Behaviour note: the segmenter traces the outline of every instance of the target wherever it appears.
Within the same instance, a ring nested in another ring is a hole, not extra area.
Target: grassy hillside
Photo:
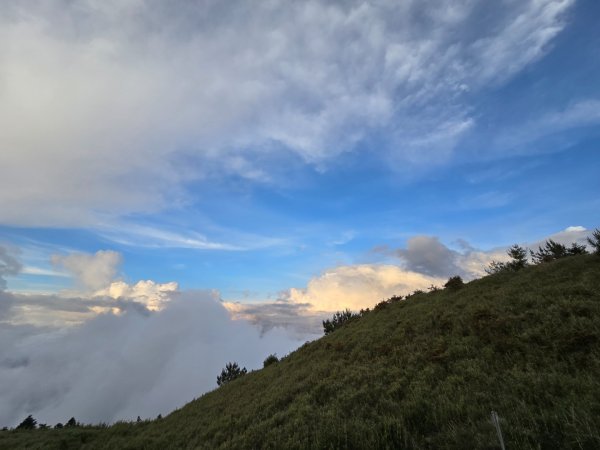
[[[307,344],[278,363],[245,376],[201,397],[161,420],[131,424],[118,424],[107,429],[87,428],[0,432],[0,448],[303,448],[401,448],[496,449],[500,447],[490,419],[490,410],[498,411],[507,449],[599,449],[600,441],[600,257],[577,256],[528,268],[518,273],[499,274],[471,282],[458,292],[441,291],[423,294],[379,308],[315,342]]]

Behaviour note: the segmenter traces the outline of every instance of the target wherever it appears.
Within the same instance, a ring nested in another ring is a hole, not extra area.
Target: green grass
[[[0,448],[101,448],[138,449],[198,448],[347,449],[385,448],[442,449],[498,449],[499,444],[489,416],[492,409],[498,412],[507,449],[600,449],[600,257],[576,256],[528,268],[518,273],[497,274],[469,283],[455,293],[446,290],[417,295],[405,301],[387,304],[315,342],[308,343],[278,363],[249,374],[207,394],[160,420],[133,424],[117,424],[106,429],[89,428],[0,432]]]

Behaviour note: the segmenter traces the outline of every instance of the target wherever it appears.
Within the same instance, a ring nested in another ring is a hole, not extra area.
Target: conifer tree
[[[600,228],[599,230],[598,228],[593,231],[592,236],[587,238],[587,240],[589,244],[592,248],[594,254],[600,256]]]
[[[217,384],[220,386],[229,382],[246,374],[248,369],[244,368],[240,368],[236,362],[229,362],[223,370],[222,369],[221,375],[217,376]]]

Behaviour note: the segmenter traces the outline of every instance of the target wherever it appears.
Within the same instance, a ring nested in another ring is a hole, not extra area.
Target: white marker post
[[[501,449],[505,450],[505,447],[501,430],[499,421],[499,417],[495,411],[491,411],[491,418],[492,422],[496,429]]]

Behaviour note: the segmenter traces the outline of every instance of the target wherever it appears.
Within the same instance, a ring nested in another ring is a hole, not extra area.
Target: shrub
[[[457,276],[450,277],[446,283],[444,284],[444,288],[449,289],[447,290],[455,291],[460,289],[464,287],[464,283],[461,277],[457,275]]]
[[[587,238],[587,241],[589,244],[593,249],[593,253],[596,255],[600,256],[600,229],[595,229],[593,233],[592,232],[592,236]]]
[[[217,376],[217,384],[220,386],[229,382],[246,374],[248,369],[244,368],[240,368],[236,362],[229,362],[223,370],[219,376]]]
[[[32,416],[32,415],[28,415],[17,427],[17,429],[35,429],[37,424],[36,418],[35,420]]]
[[[266,367],[273,364],[275,364],[280,361],[276,355],[277,354],[271,354],[264,360],[263,365],[263,367]]]
[[[355,318],[359,317],[358,314],[353,314],[348,308],[344,311],[339,311],[335,313],[331,319],[327,319],[322,322],[324,330],[324,334],[327,335],[333,332],[342,326],[349,321]]]
[[[79,425],[75,418],[73,417],[71,417],[65,425],[65,427],[75,427]]]

